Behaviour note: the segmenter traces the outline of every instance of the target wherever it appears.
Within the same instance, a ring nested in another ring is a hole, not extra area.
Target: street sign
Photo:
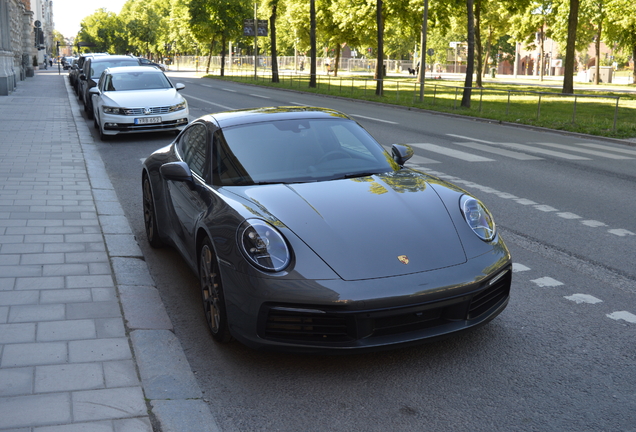
[[[243,36],[255,36],[254,32],[255,28],[254,23],[255,19],[243,19]],[[268,36],[268,24],[267,20],[257,20],[256,31],[256,36]]]

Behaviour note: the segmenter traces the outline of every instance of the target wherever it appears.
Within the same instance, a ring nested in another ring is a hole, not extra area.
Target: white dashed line
[[[514,200],[518,203],[522,205],[536,205],[537,203],[531,200],[527,199],[525,199],[521,198],[521,199]]]
[[[545,212],[552,212],[559,211],[555,208],[547,205],[535,205],[534,208],[536,208],[538,210]]]
[[[558,216],[565,219],[571,219],[569,220],[576,219],[581,219],[581,217],[573,213],[567,212],[560,212],[562,213],[557,213],[557,217]]]
[[[225,91],[234,93],[238,92],[236,90],[225,88],[222,89]]]
[[[604,223],[599,221],[593,220],[585,220],[580,222],[583,224],[589,227],[595,227],[608,226]]]
[[[621,237],[630,236],[636,235],[636,234],[632,232],[625,229],[612,229],[607,231],[610,233]]]
[[[618,311],[605,315],[609,318],[616,320],[622,320],[627,321],[627,322],[636,324],[636,315],[626,311]]]
[[[250,94],[250,96],[266,99],[271,99],[271,98],[266,96],[255,94]]]
[[[531,270],[530,269],[530,268],[521,264],[517,263],[513,263],[513,265],[512,269],[513,273],[527,271]]]
[[[585,294],[573,294],[573,295],[563,297],[578,304],[586,303],[589,304],[594,304],[603,302],[603,301],[593,296]]]
[[[541,287],[554,287],[563,285],[563,283],[559,281],[549,277],[543,277],[538,279],[532,280],[530,281]]]
[[[208,100],[203,99],[192,96],[185,94],[182,95],[188,98],[196,100],[215,106],[219,107],[226,110],[233,110],[234,108],[223,105],[217,103],[211,102]]]
[[[386,123],[391,124],[399,124],[399,123],[382,119],[381,119],[370,117],[365,116],[357,114],[349,114],[352,116],[370,120]]]

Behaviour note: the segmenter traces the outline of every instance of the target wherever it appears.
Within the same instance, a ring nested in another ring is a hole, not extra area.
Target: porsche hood
[[[250,187],[243,189],[239,194],[250,200],[254,206],[272,215],[283,223],[313,250],[344,280],[355,280],[380,278],[427,271],[466,263],[466,256],[455,227],[443,202],[420,174],[402,172],[393,174],[324,182]]]

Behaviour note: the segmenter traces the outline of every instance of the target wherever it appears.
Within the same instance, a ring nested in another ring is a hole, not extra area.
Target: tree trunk
[[[225,68],[226,46],[226,38],[225,34],[223,34],[221,40],[222,45],[221,52],[220,76],[222,77],[224,76]]]
[[[595,54],[596,58],[595,63],[595,78],[594,83],[598,86],[600,79],[600,44],[602,28],[602,20],[599,20],[598,29],[596,37],[595,46]]]
[[[337,77],[338,75],[339,64],[341,55],[341,45],[338,43],[336,43],[335,51],[334,70],[334,77]]]
[[[377,40],[377,58],[375,76],[376,80],[376,89],[375,93],[378,97],[383,95],[383,84],[384,76],[383,69],[384,64],[383,59],[384,59],[383,46],[383,35],[384,31],[383,24],[383,0],[376,0]]]
[[[475,35],[473,5],[473,0],[466,0],[468,22],[467,27],[468,35],[467,64],[463,95],[462,99],[461,106],[469,109],[471,104],[472,82],[472,78],[474,70]]]
[[[568,22],[568,29],[565,61],[564,70],[564,77],[562,93],[565,94],[572,94],[574,89],[573,88],[574,68],[576,51],[575,53],[576,32],[578,23],[579,0],[570,0],[570,8]]]
[[[416,69],[418,69],[418,75],[417,79],[419,83],[419,101],[423,103],[424,97],[424,89],[426,66],[427,44],[427,35],[428,13],[428,0],[424,0],[424,7],[420,37],[420,43],[421,47],[420,51],[420,67]]]
[[[310,57],[311,55],[310,63],[310,77],[309,88],[317,88],[316,81],[316,19],[315,4],[315,0],[310,0]]]
[[[476,69],[478,72],[476,75],[476,87],[483,87],[482,82],[482,76],[480,72],[484,67],[482,62],[483,56],[483,49],[481,39],[480,14],[481,16],[481,0],[476,0],[474,5],[475,27],[475,44],[477,52],[476,61],[477,64]]]
[[[276,33],[277,6],[276,3],[272,7],[272,14],[270,17],[270,36],[271,52],[272,74],[272,83],[279,83],[279,74],[277,58]]]
[[[209,74],[209,71],[211,62],[212,52],[215,41],[215,40],[216,39],[212,38],[210,45],[209,53],[207,63],[206,70],[206,74]]]
[[[632,46],[632,50],[633,68],[632,78],[633,84],[635,84],[636,86],[636,43]]]

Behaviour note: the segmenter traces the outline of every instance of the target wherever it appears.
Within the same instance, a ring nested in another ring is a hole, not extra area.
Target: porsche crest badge
[[[409,258],[405,255],[400,255],[399,257],[398,255],[398,260],[402,263],[406,265],[409,264]]]

